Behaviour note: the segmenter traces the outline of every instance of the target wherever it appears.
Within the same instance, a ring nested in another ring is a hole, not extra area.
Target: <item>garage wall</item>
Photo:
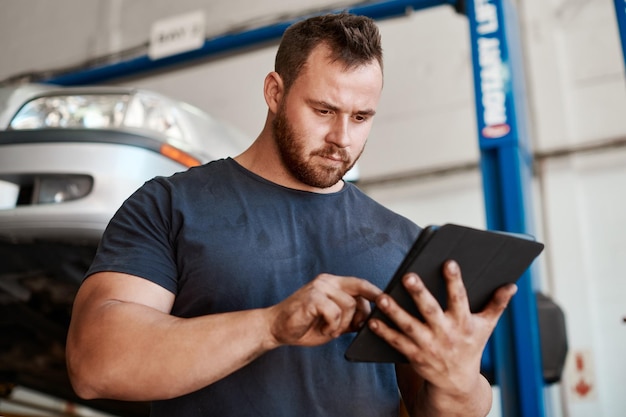
[[[555,415],[578,417],[596,415],[622,417],[626,411],[626,399],[619,390],[625,385],[626,365],[622,352],[626,342],[626,299],[623,272],[626,268],[626,192],[626,95],[623,59],[611,0],[527,0],[516,2],[521,19],[532,134],[537,163],[533,197],[539,238],[548,245],[541,259],[543,288],[566,310],[570,348],[566,377],[557,388]],[[478,156],[467,21],[450,7],[443,6],[380,22],[386,57],[385,89],[367,149],[360,162],[361,186],[373,197],[422,224],[454,222],[483,228],[485,223],[480,174],[475,166]],[[61,68],[122,51],[144,54],[152,22],[181,13],[204,9],[209,33],[217,34],[244,24],[264,24],[277,17],[338,4],[328,1],[289,2],[285,0],[271,2],[178,0],[106,0],[83,2],[68,0],[24,0],[4,3],[0,20],[0,81],[23,73]],[[275,44],[169,72],[114,82],[150,88],[192,103],[239,128],[252,139],[261,127],[266,113],[261,93],[263,78],[272,67]]]
[[[622,117],[626,103],[624,91],[624,67],[613,2],[596,0],[592,1],[526,1],[522,10],[524,20],[527,60],[538,149],[545,150],[623,137],[626,130],[626,119]]]

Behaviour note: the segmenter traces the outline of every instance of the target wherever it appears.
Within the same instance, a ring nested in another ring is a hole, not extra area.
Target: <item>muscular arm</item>
[[[247,364],[267,351],[283,344],[314,345],[324,343],[353,328],[353,324],[367,316],[369,305],[365,300],[373,300],[381,291],[365,281],[350,277],[320,276],[279,304],[268,308],[182,319],[169,314],[174,301],[174,294],[145,279],[119,273],[105,272],[95,274],[85,281],[76,297],[67,341],[67,358],[70,377],[77,394],[85,398],[108,398],[128,400],[151,400],[172,398],[197,390],[222,378]]]
[[[174,397],[203,387],[243,366],[276,344],[269,335],[267,311],[256,310],[186,319],[177,318],[169,314],[175,295],[155,284],[139,277],[107,272],[96,274],[87,279],[79,291],[75,300],[67,346],[68,369],[77,393],[85,398],[106,397],[133,400],[148,400]],[[238,344],[222,343],[229,340],[238,340]]]

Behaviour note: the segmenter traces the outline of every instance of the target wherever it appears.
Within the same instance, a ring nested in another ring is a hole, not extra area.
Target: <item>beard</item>
[[[306,155],[304,148],[305,138],[296,132],[286,116],[284,107],[281,103],[272,125],[273,134],[282,162],[289,172],[299,181],[309,186],[317,188],[327,188],[337,184],[354,165],[359,158],[360,154],[352,161],[347,151],[332,144],[328,144],[322,148],[313,151]],[[340,166],[326,166],[312,162],[314,156],[326,157],[333,156],[339,156],[342,162]]]

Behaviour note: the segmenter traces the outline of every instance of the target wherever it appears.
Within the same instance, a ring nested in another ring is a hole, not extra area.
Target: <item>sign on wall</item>
[[[205,39],[205,16],[203,11],[197,11],[189,13],[183,14],[154,22],[151,28],[150,42],[148,54],[151,59],[155,60],[166,57],[197,49],[203,46]]]

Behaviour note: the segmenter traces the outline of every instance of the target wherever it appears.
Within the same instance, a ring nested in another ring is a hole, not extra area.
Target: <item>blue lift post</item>
[[[516,11],[510,0],[467,0],[466,8],[470,29],[474,75],[477,121],[485,204],[488,228],[520,233],[532,233],[531,201],[532,154],[528,135],[523,68]],[[501,388],[503,415],[510,417],[542,417],[545,411],[544,390],[536,301],[534,293],[536,285],[530,268],[518,282],[518,292],[500,320],[490,344],[496,383]]]
[[[350,12],[378,19],[383,19],[405,15],[409,10],[419,10],[441,5],[464,6],[469,22],[474,74],[477,120],[485,203],[488,228],[522,233],[533,231],[528,216],[529,210],[532,157],[529,147],[525,109],[525,93],[516,13],[509,0],[388,0],[375,2],[348,8]],[[495,373],[496,383],[501,389],[503,415],[507,417],[544,417],[543,385],[537,312],[531,273],[529,270],[519,282],[519,290],[500,322],[483,358],[483,369]],[[285,21],[271,25],[207,39],[202,47],[193,51],[153,61],[146,55],[123,61],[49,78],[44,82],[61,85],[94,84],[186,63],[218,54],[277,40],[293,21]],[[614,0],[623,6],[625,0]]]
[[[615,7],[618,26],[623,54],[623,57],[626,63],[626,0],[614,0]]]

